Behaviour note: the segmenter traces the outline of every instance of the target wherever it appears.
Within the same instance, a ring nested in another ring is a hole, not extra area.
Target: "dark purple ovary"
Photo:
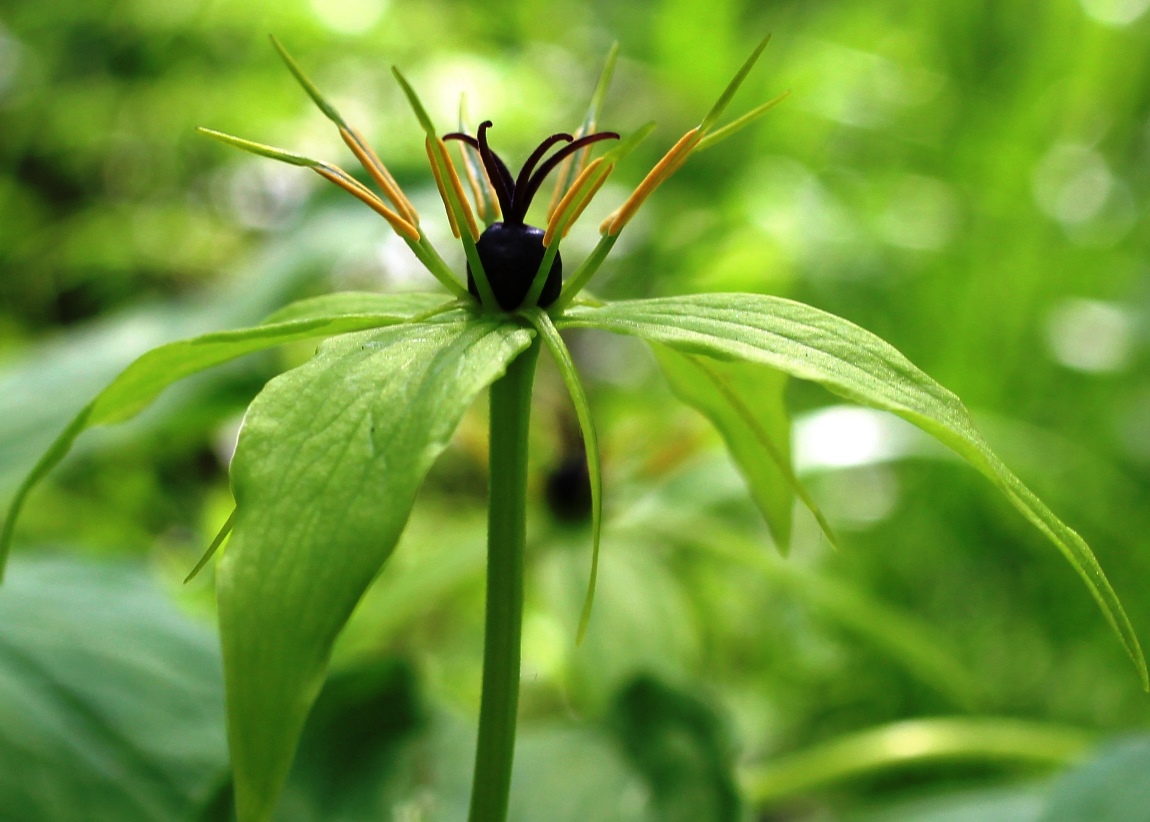
[[[482,233],[476,245],[478,255],[496,300],[503,310],[511,311],[520,307],[544,258],[545,250],[543,243],[544,231],[531,225],[494,222]],[[545,309],[559,297],[562,287],[562,263],[560,254],[556,253],[537,304]],[[474,296],[479,297],[471,266],[467,264],[468,290]]]

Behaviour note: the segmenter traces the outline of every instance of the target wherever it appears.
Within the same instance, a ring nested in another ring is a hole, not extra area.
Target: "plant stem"
[[[469,820],[473,822],[502,822],[506,819],[511,778],[518,706],[525,542],[528,432],[533,378],[541,344],[537,341],[510,364],[505,375],[490,387],[490,473],[486,617],[481,707]]]

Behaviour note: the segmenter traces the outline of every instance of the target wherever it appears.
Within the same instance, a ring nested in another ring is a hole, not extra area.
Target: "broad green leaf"
[[[766,805],[847,779],[921,763],[947,761],[1009,761],[1049,765],[1062,765],[1078,760],[1091,744],[1091,735],[1074,727],[1001,718],[964,718],[908,720],[847,735],[743,771],[740,778],[746,795],[755,805]]]
[[[1045,783],[1026,783],[1001,786],[953,789],[931,795],[902,799],[876,805],[869,803],[865,810],[855,813],[848,813],[841,817],[844,822],[990,822],[1038,822],[1044,802]]]
[[[790,423],[784,401],[787,376],[783,372],[751,363],[719,363],[679,353],[665,346],[654,345],[656,359],[676,396],[708,418],[720,433],[732,458],[743,475],[780,551],[787,553],[791,536],[793,498],[800,487],[791,464]]]
[[[121,422],[135,416],[157,398],[169,385],[198,372],[248,354],[292,342],[399,323],[427,309],[431,305],[430,295],[377,295],[378,299],[363,300],[363,306],[371,305],[371,313],[346,314],[354,300],[333,299],[328,306],[322,297],[304,306],[285,309],[289,314],[294,311],[299,318],[237,330],[211,333],[161,346],[139,357],[77,415],[51,445],[16,491],[0,532],[0,579],[9,549],[16,518],[30,490],[65,457],[80,434],[92,426]],[[331,313],[320,313],[316,308],[327,306]]]
[[[237,515],[228,550],[218,564],[217,585],[228,697],[229,732],[240,822],[268,820],[285,779],[306,715],[321,686],[334,641],[361,596],[395,546],[424,477],[476,395],[506,371],[507,364],[529,346],[534,332],[500,320],[474,318],[407,325],[344,335],[325,343],[314,360],[271,381],[253,402],[246,415],[231,470]]]
[[[47,822],[167,822],[198,819],[200,809],[227,775],[227,751],[223,719],[223,687],[217,641],[209,627],[192,622],[175,607],[140,565],[40,558],[16,561],[0,594],[0,820]]]
[[[695,694],[670,686],[652,675],[639,675],[619,692],[610,715],[610,724],[632,764],[648,781],[654,813],[651,818],[667,822],[737,822],[745,818],[733,771],[734,750],[726,729],[712,707]]]
[[[457,305],[443,292],[406,292],[387,294],[375,292],[346,291],[326,294],[302,299],[284,306],[264,319],[261,325],[267,325],[301,320],[330,319],[338,317],[379,315],[413,317],[445,305]]]
[[[1144,735],[1116,741],[1105,746],[1095,758],[1071,770],[1055,782],[1048,796],[1047,805],[1038,822],[1150,822],[1150,740],[1150,736]]]
[[[1014,506],[1057,546],[1086,583],[1137,668],[1144,688],[1150,689],[1150,680],[1139,640],[1107,578],[1086,542],[1052,513],[1003,463],[981,436],[960,400],[908,361],[902,354],[878,337],[841,318],[800,303],[778,297],[747,294],[706,294],[619,302],[598,308],[574,307],[557,323],[560,327],[590,327],[639,336],[690,353],[756,362],[820,384],[845,398],[900,415],[948,445],[996,484]]]

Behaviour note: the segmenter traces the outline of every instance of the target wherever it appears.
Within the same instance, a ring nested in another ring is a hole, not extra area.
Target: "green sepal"
[[[241,138],[201,126],[196,128],[197,132],[233,147],[261,156],[298,166],[312,168],[324,168],[328,167],[326,163],[298,154],[274,147]]]
[[[269,35],[269,39],[293,75],[316,105],[329,120],[344,128],[348,128],[346,123],[336,109],[320,92],[274,35]]]
[[[584,444],[590,484],[592,509],[592,559],[588,587],[580,618],[576,643],[581,643],[588,627],[593,604],[598,572],[602,522],[602,474],[597,435],[588,400],[569,351],[555,327],[549,315],[541,309],[537,308],[525,312],[551,354],[572,399]]]
[[[768,34],[756,47],[730,82],[712,108],[700,123],[699,130],[701,134],[706,134],[712,127],[728,106],[741,85],[765,49],[772,36]]]

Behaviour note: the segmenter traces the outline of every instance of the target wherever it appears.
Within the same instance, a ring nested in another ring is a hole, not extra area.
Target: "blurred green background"
[[[611,42],[622,50],[602,126],[626,132],[653,118],[660,127],[621,168],[563,248],[570,268],[593,245],[598,222],[681,133],[695,124],[764,32],[775,38],[731,109],[735,115],[788,88],[792,96],[753,127],[695,158],[647,204],[592,287],[605,298],[722,290],[782,294],[842,315],[884,337],[966,401],[1005,460],[1091,543],[1144,641],[1150,639],[1150,242],[1150,1],[1140,0],[838,2],[443,0],[129,0],[0,5],[0,500],[5,499],[65,422],[130,359],[164,340],[251,323],[294,298],[334,290],[432,289],[434,283],[378,217],[306,171],[237,153],[195,134],[201,124],[353,167],[340,138],[293,81],[265,38],[273,32],[375,147],[420,209],[435,242],[461,271],[426,164],[420,132],[387,68],[401,65],[444,131],[453,128],[460,92],[512,166],[546,134],[576,127]],[[591,391],[605,457],[608,513],[597,607],[586,643],[575,647],[575,625],[590,558],[577,429],[558,375],[544,369],[537,386],[521,734],[513,819],[1009,820],[1147,819],[1150,705],[1118,642],[1070,567],[977,475],[889,416],[847,408],[812,385],[789,386],[797,466],[841,536],[838,554],[800,517],[790,558],[780,560],[733,467],[701,417],[677,404],[642,346],[592,333],[569,339]],[[29,503],[0,603],[0,819],[227,819],[228,790],[210,572],[185,587],[179,583],[231,510],[225,468],[244,407],[268,378],[310,356],[309,344],[240,362],[179,386],[135,423],[93,433]],[[285,797],[282,819],[458,819],[465,808],[482,641],[485,408],[477,407],[428,481],[404,541],[347,631]]]

